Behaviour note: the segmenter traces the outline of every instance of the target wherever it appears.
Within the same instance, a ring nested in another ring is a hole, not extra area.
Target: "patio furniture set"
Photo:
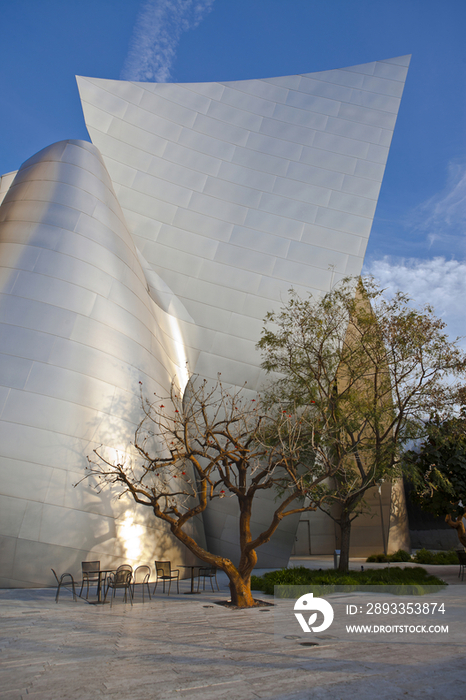
[[[60,576],[52,568],[57,584],[57,590],[55,599],[57,603],[61,587],[71,588],[74,600],[82,596],[84,588],[86,587],[85,600],[89,599],[90,586],[96,586],[97,592],[97,603],[105,603],[110,589],[110,603],[112,603],[118,589],[123,590],[125,603],[129,594],[129,598],[132,606],[134,597],[136,586],[142,586],[142,596],[144,604],[146,588],[150,600],[151,596],[150,586],[154,583],[152,595],[156,592],[158,583],[162,581],[162,589],[165,594],[165,584],[168,583],[168,594],[169,596],[172,581],[176,581],[178,594],[179,592],[179,569],[171,569],[171,561],[155,561],[155,581],[151,581],[151,568],[145,564],[133,569],[129,564],[124,564],[115,569],[101,568],[100,561],[82,561],[82,576],[80,593],[76,595],[76,583],[71,573],[65,573]],[[183,568],[191,569],[189,594],[199,593],[202,578],[205,591],[206,579],[210,580],[212,591],[214,591],[213,580],[219,590],[216,567],[209,567],[198,565],[189,566],[179,565]],[[197,591],[194,590],[195,570],[197,570]]]

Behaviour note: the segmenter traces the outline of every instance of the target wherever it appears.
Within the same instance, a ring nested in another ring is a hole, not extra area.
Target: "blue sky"
[[[417,304],[431,303],[445,319],[452,335],[465,335],[466,257],[466,0],[0,0],[0,97],[1,103],[0,174],[17,169],[22,162],[45,146],[62,139],[88,139],[74,76],[78,74],[102,78],[186,82],[245,79],[314,72],[409,54],[413,54],[364,266],[390,288],[400,288],[412,295]]]

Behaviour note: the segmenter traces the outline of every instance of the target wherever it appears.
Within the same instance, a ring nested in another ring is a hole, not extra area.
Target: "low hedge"
[[[399,550],[391,555],[379,554],[375,554],[370,556],[365,560],[369,563],[409,562],[413,562],[421,564],[448,565],[458,564],[459,561],[455,550],[436,552],[432,552],[425,549],[421,549],[413,556],[404,550]]]
[[[450,565],[459,564],[459,560],[455,550],[436,552],[432,552],[425,549],[421,549],[414,555],[413,559],[416,563],[425,564]]]
[[[368,569],[364,571],[351,571],[344,573],[334,569],[320,570],[313,570],[302,566],[294,568],[285,568],[267,573],[260,577],[256,576],[251,576],[251,588],[272,595],[274,594],[274,586],[288,585],[293,586],[319,585],[342,586],[350,585],[365,586],[392,586],[396,585],[419,586],[442,586],[446,584],[436,577],[428,574],[425,569],[418,567],[407,568],[393,567],[381,569]]]
[[[387,562],[409,562],[413,561],[413,560],[410,554],[404,550],[401,549],[396,552],[392,554],[388,555],[382,553],[380,554],[370,555],[365,562],[389,563]]]

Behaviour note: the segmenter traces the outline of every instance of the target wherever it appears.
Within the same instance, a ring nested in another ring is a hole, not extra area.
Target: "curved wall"
[[[25,163],[16,176],[0,208],[0,386],[0,437],[2,494],[0,498],[1,586],[41,585],[52,580],[50,569],[80,571],[80,561],[90,556],[111,565],[125,562],[150,561],[168,552],[180,561],[181,548],[152,517],[129,501],[114,502],[108,493],[98,495],[88,482],[72,488],[83,476],[87,456],[99,443],[125,453],[140,417],[139,380],[147,391],[165,391],[173,375],[183,375],[185,368],[179,366],[181,337],[174,337],[178,320],[159,307],[149,295],[146,278],[107,173],[97,149],[87,142],[62,142],[45,149]]]
[[[299,292],[326,291],[345,275],[359,275],[362,265],[409,62],[408,56],[343,69],[269,79],[219,83],[179,84],[134,83],[79,77],[78,82],[86,123],[92,140],[103,156],[134,240],[147,260],[183,302],[197,325],[192,344],[200,343],[202,351],[194,371],[215,378],[220,370],[225,381],[256,388],[261,380],[260,356],[256,348],[265,314],[284,300],[291,285]]]
[[[166,392],[174,375],[183,386],[187,379],[186,365],[201,376],[215,378],[220,371],[224,382],[255,390],[263,379],[257,347],[265,313],[280,305],[291,285],[301,294],[326,291],[345,275],[360,273],[410,57],[402,57],[334,71],[241,82],[197,84],[153,84],[78,78],[86,123],[93,142],[60,142],[42,151],[0,182],[0,198],[8,190],[0,209],[0,461],[1,479],[0,514],[1,586],[31,586],[52,582],[49,567],[78,572],[83,558],[98,558],[110,566],[124,561],[149,563],[159,556],[183,562],[187,554],[145,510],[128,501],[112,501],[109,494],[97,494],[88,482],[72,488],[83,476],[87,456],[99,443],[125,453],[139,418],[139,380],[147,392]],[[213,501],[203,518],[208,546],[236,559],[238,551],[235,504]],[[260,552],[262,566],[286,565],[298,524],[290,518]],[[253,515],[253,529],[263,529],[274,499],[257,502]],[[199,539],[205,536],[202,523],[194,523]]]
[[[151,266],[183,302],[196,324],[184,329],[187,343],[201,350],[197,363],[190,368],[202,376],[214,378],[221,372],[223,381],[256,389],[264,379],[256,346],[266,313],[281,304],[292,286],[300,293],[325,292],[346,275],[359,275],[362,265],[410,59],[406,56],[337,70],[267,79],[219,83],[179,84],[134,83],[81,77],[77,78],[88,132],[103,156],[134,240]],[[237,515],[234,503],[212,501],[204,515],[207,539],[211,550],[238,559]],[[291,518],[285,520],[271,542],[259,549],[261,566],[286,565],[294,541],[297,521]],[[260,533],[274,509],[273,498],[258,499],[253,514],[253,528]],[[328,522],[328,538],[334,539],[333,525]]]

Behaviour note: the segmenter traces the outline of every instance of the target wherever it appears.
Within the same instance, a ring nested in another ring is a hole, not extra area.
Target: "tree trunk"
[[[233,568],[225,572],[229,575],[230,584],[231,602],[239,607],[250,607],[254,605],[254,600],[252,596],[250,584],[251,576],[253,570],[257,562],[257,555],[254,549],[248,549],[251,542],[251,521],[252,497],[244,497],[239,498],[240,512],[239,533],[240,537],[240,548],[241,552],[240,561],[237,569]]]
[[[340,551],[340,555],[339,572],[347,572],[349,567],[349,554],[350,546],[351,524],[350,518],[344,513],[343,513],[339,521],[341,534]]]
[[[241,577],[239,574],[235,575],[231,575],[227,572],[229,576],[230,582],[229,584],[231,597],[231,603],[239,607],[245,608],[254,606],[255,602],[251,590],[251,576],[250,574],[245,577]]]
[[[212,566],[218,567],[226,573],[229,579],[229,584],[232,604],[244,608],[253,607],[255,603],[251,591],[251,574],[257,561],[257,553],[252,549],[246,556],[243,550],[239,568],[235,567],[231,560],[225,558],[218,555],[211,554],[198,545],[189,534],[188,536],[180,527],[172,524],[171,529],[172,533],[197,557]],[[246,527],[248,524],[248,519],[246,518]]]

